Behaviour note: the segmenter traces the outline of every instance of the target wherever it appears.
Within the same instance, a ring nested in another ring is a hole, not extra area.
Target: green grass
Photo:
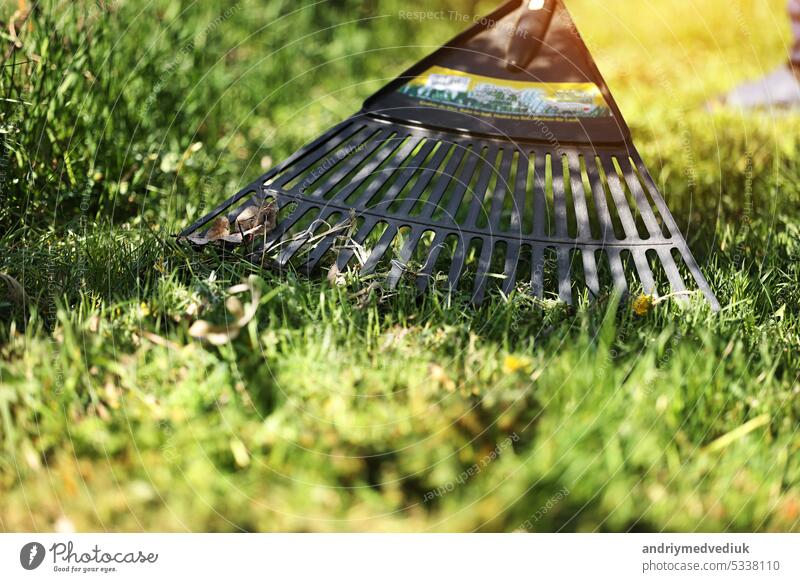
[[[507,299],[494,295],[477,311],[436,290],[418,299],[406,286],[390,297],[355,298],[357,279],[335,288],[323,280],[260,272],[211,251],[199,255],[175,244],[170,236],[248,182],[303,143],[356,110],[364,97],[460,29],[456,20],[416,23],[398,18],[399,9],[487,10],[493,3],[330,0],[319,5],[291,2],[49,2],[39,3],[14,52],[6,25],[17,2],[0,3],[2,55],[0,122],[4,138],[0,215],[0,269],[24,286],[27,303],[0,294],[0,530],[76,530],[534,531],[795,531],[800,529],[800,185],[800,162],[795,155],[800,118],[704,111],[706,99],[781,62],[789,35],[780,0],[756,7],[743,0],[710,0],[695,8],[665,0],[639,4],[574,0],[568,3],[635,134],[636,141],[724,308],[716,315],[699,300],[685,308],[666,301],[642,318],[614,298],[569,309],[554,302],[536,306],[521,292]],[[257,304],[256,317],[229,343],[212,347],[189,336],[193,320],[230,321],[227,289],[251,277],[251,290],[237,297]]]

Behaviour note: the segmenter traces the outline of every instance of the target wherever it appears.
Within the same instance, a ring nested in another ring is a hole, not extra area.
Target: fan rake
[[[248,257],[285,269],[290,263],[309,273],[330,262],[335,273],[356,266],[362,275],[386,272],[384,285],[393,289],[407,273],[421,291],[442,278],[450,291],[465,286],[477,305],[493,284],[507,294],[521,287],[540,298],[552,296],[570,304],[583,289],[597,297],[608,283],[623,293],[635,288],[646,294],[702,292],[715,310],[720,307],[631,139],[629,130],[561,0],[541,2],[511,1],[397,78],[366,101],[361,111],[314,140],[180,234],[194,243],[248,244]]]

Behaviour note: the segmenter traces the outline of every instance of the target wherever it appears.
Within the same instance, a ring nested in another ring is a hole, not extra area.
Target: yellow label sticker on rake
[[[420,101],[424,105],[438,107],[452,111],[502,118],[525,120],[547,119],[572,120],[579,118],[595,118],[610,117],[612,113],[599,88],[593,83],[550,83],[524,82],[480,76],[435,65],[397,90],[402,94]]]

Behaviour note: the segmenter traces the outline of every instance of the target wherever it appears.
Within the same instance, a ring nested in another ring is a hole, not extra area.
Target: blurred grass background
[[[683,310],[666,302],[641,319],[613,301],[568,310],[559,305],[535,306],[523,296],[496,297],[479,310],[448,306],[435,291],[418,303],[411,293],[357,301],[352,289],[263,272],[252,282],[258,315],[237,338],[218,348],[191,340],[186,330],[197,316],[226,321],[226,289],[251,274],[247,266],[175,246],[171,235],[319,133],[353,112],[369,94],[464,27],[452,18],[420,22],[399,18],[400,11],[433,10],[486,14],[495,2],[378,0],[183,2],[177,0],[38,2],[23,23],[17,1],[0,2],[2,166],[0,170],[0,270],[21,283],[0,297],[0,529],[17,530],[512,531],[797,530],[800,517],[798,334],[798,117],[705,111],[705,102],[743,80],[757,76],[785,61],[789,36],[783,2],[568,0],[568,5],[633,130],[638,146],[725,308],[718,316],[699,303]]]

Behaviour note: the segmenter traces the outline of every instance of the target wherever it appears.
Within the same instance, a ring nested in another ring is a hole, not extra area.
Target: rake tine
[[[528,169],[528,159],[524,151],[520,151],[518,157],[517,172],[514,185],[514,201],[509,226],[511,233],[522,237],[521,218],[524,211]],[[511,241],[507,243],[502,290],[504,295],[509,296],[516,285],[517,277],[517,267],[521,253],[521,244],[517,241]]]
[[[363,244],[380,221],[376,218],[369,217],[353,236],[350,244],[337,253],[336,263],[337,269],[341,271],[345,270],[349,262],[355,254],[354,246]]]
[[[546,186],[545,181],[545,165],[546,159],[545,155],[537,152],[535,155],[533,183],[534,197],[533,220],[533,235],[537,237],[543,237],[546,235],[545,230],[545,226],[547,219],[547,204],[545,194],[545,190]]]
[[[573,200],[577,222],[578,232],[578,237],[582,239],[591,239],[592,237],[585,190],[581,176],[580,158],[576,152],[571,151],[567,153],[568,168]],[[565,182],[567,178],[565,175]]]
[[[489,218],[489,228],[499,232],[500,220],[505,198],[509,190],[511,175],[511,166],[514,155],[514,151],[510,149],[506,149],[503,153],[496,184],[492,196],[490,213]]]
[[[372,182],[368,186],[355,204],[359,207],[367,207],[378,191],[388,183],[393,177],[398,176],[382,197],[376,209],[383,207],[382,211],[386,211],[398,195],[407,185],[423,164],[435,145],[433,141],[429,140],[422,145],[419,152],[410,159],[408,165],[398,172],[397,170],[419,144],[421,140],[409,140],[397,153],[387,165],[380,170],[380,177]]]
[[[280,268],[284,268],[286,265],[292,258],[313,236],[316,229],[326,223],[318,218],[317,217],[302,234],[289,242],[281,252],[280,256],[277,262]]]
[[[336,239],[342,236],[341,232],[337,231],[323,238],[309,253],[308,258],[302,268],[302,270],[308,273],[312,272],[325,254],[329,251]],[[317,219],[319,221],[327,222],[331,215],[336,214],[336,209],[330,208],[324,208]],[[343,220],[338,223],[341,224],[345,221]]]
[[[390,224],[377,243],[370,254],[367,260],[360,270],[361,274],[366,275],[371,274],[374,270],[387,251],[389,247],[399,233],[399,228]]]
[[[612,247],[607,247],[605,251],[608,258],[609,265],[615,289],[622,295],[628,294],[628,285],[625,277],[624,268],[622,263],[620,249]]]
[[[446,236],[443,231],[437,231],[431,244],[429,253],[422,268],[417,274],[416,285],[420,292],[424,292],[427,288],[429,284],[439,256],[443,247]]]
[[[680,231],[673,217],[654,182],[652,177],[645,166],[638,153],[634,152],[633,156],[635,165],[638,169],[657,208],[662,218],[670,233],[671,238],[682,238]]]
[[[381,147],[385,147],[393,134],[389,130],[373,128],[365,131],[361,141],[355,146],[349,150],[345,149],[338,149],[324,158],[325,162],[333,157],[333,162],[327,167],[323,164],[318,173],[299,182],[291,188],[291,192],[315,198],[325,197],[330,191],[334,187],[343,180]]]
[[[308,204],[300,204],[292,213],[285,217],[276,225],[275,229],[268,233],[265,242],[265,248],[269,248],[275,244],[282,236],[308,212],[315,208],[315,206]],[[282,204],[281,207],[286,206],[286,204]],[[290,203],[287,199],[286,203]]]
[[[646,257],[646,249],[637,248],[632,250],[632,253],[638,275],[643,286],[643,291],[645,295],[656,295],[657,292],[654,278]]]
[[[585,158],[587,173],[590,183],[592,189],[592,193],[599,220],[601,224],[601,239],[605,242],[613,242],[617,240],[608,206],[604,187],[597,163],[597,156],[590,160]]]
[[[661,229],[649,203],[646,198],[640,182],[632,166],[629,158],[624,158],[620,157],[618,160],[628,186],[634,197],[640,214],[650,235],[650,239],[659,239],[663,238]]]
[[[457,289],[460,279],[462,275],[466,257],[467,240],[464,239],[463,235],[459,234],[448,277],[448,284],[449,292],[452,293]]]
[[[476,274],[472,302],[475,305],[480,305],[483,301],[485,295],[487,283],[487,276],[491,265],[491,261],[494,250],[494,242],[489,238],[483,240],[483,244]]]
[[[477,146],[470,151],[465,153],[467,160],[462,170],[460,180],[458,180],[450,199],[445,210],[445,215],[448,220],[455,222],[459,207],[461,206],[481,157],[480,153],[477,152]],[[428,205],[430,212],[425,212],[424,216],[429,217],[433,212],[435,207]],[[447,184],[451,183],[448,179]]]
[[[388,157],[391,152],[383,152],[377,156],[371,163],[364,167],[355,179],[349,185],[336,195],[333,202],[340,202],[344,200],[357,190],[369,179],[374,178],[369,184],[361,198],[363,200],[368,200],[390,180],[394,176],[397,169],[421,140],[409,140],[405,145],[398,150],[392,159],[377,175],[373,174],[373,170]],[[357,207],[362,208],[366,205],[366,202],[357,204]]]
[[[363,185],[366,180],[371,177],[375,168],[392,154],[397,151],[393,164],[399,165],[421,139],[409,140],[402,148],[398,148],[403,141],[402,139],[398,142],[392,144],[391,140],[383,143],[380,147],[379,153],[366,165],[360,170],[347,187],[336,196],[337,200],[344,199]],[[312,252],[304,268],[307,272],[313,270],[321,259],[334,243],[336,236],[331,236],[322,241]],[[392,171],[385,171],[380,173],[377,179],[371,183],[368,192],[373,192],[383,186],[391,177]],[[364,235],[364,239],[374,227],[378,220],[375,220]],[[332,209],[326,209],[325,219],[335,211]],[[346,257],[345,264],[353,256],[351,251]],[[344,269],[344,264],[339,267]],[[373,151],[379,147],[375,146]]]
[[[420,199],[421,196],[432,180],[450,150],[458,147],[448,143],[442,143],[434,155],[429,165],[424,168],[410,193],[403,201],[398,211],[399,214],[409,214],[414,206]],[[460,159],[458,151],[454,151],[443,172],[439,177],[429,198],[421,212],[424,215],[428,207],[432,202],[437,192],[443,192],[446,186],[449,181],[448,177],[454,172]]]
[[[531,293],[540,299],[543,299],[544,281],[544,270],[545,266],[544,255],[544,247],[539,245],[532,245],[532,261],[531,284]]]
[[[481,172],[470,202],[469,212],[465,222],[466,226],[470,227],[475,225],[485,197],[491,177],[495,170],[494,165],[498,152],[498,147],[492,144],[488,149],[486,157],[482,159],[482,165]]]
[[[319,242],[308,254],[308,258],[303,266],[303,271],[310,273],[314,270],[325,255],[331,248],[338,238],[342,237],[342,233],[333,233]],[[368,227],[369,219],[359,228],[359,234],[363,228]],[[377,219],[374,220],[373,227],[378,223]],[[368,232],[363,234],[366,239]],[[334,212],[329,211],[328,216]],[[338,254],[337,256],[337,265],[338,263]]]
[[[517,171],[514,183],[513,192],[513,205],[509,225],[509,229],[511,233],[518,236],[522,236],[522,229],[521,218],[524,214],[528,169],[529,163],[528,158],[524,151],[520,150],[518,156]]]
[[[716,311],[722,309],[717,299],[713,293],[707,281],[703,275],[691,253],[684,247],[678,247],[680,253],[685,263],[689,269],[699,288],[711,305],[713,310]]]
[[[568,177],[563,175],[563,164],[559,163],[562,159],[554,154],[551,156],[552,174],[552,185],[554,205],[555,231],[556,237],[561,238],[568,238],[568,233],[565,182]],[[558,167],[561,171],[555,172]]]
[[[509,296],[515,287],[517,279],[517,267],[521,253],[521,244],[515,241],[508,243],[504,268],[504,277],[502,289],[503,295]]]
[[[387,277],[386,286],[389,290],[394,290],[406,269],[406,267],[419,243],[424,230],[420,229],[414,229],[404,244],[398,258],[393,261],[392,269]]]
[[[327,141],[320,143],[316,149],[310,151],[295,163],[290,158],[285,166],[291,169],[285,173],[280,175],[273,181],[267,185],[271,188],[282,188],[287,184],[293,181],[310,167],[321,159],[329,155],[337,149],[342,143],[361,132],[366,126],[363,124],[352,124],[340,133],[333,136]]]
[[[657,253],[669,280],[672,292],[678,294],[686,292],[686,288],[683,279],[673,258],[669,248],[659,247]],[[682,304],[687,302],[685,297],[679,297],[675,300]]]
[[[453,149],[453,153],[443,173],[438,179],[426,202],[421,210],[420,215],[426,217],[430,217],[437,209],[449,186],[455,181],[457,190],[461,185],[457,172],[464,159],[467,158],[467,166],[470,162],[469,156],[471,144],[455,145]],[[453,219],[449,215],[447,219]]]
[[[342,202],[370,180],[365,192],[370,198],[387,182],[397,169],[419,143],[422,139],[418,137],[407,139],[408,135],[387,140],[380,148],[377,154],[367,161],[351,181],[330,199],[335,202]],[[378,169],[385,162],[387,167]]]
[[[570,305],[573,303],[571,283],[571,270],[570,251],[569,247],[557,246],[558,275],[559,297],[564,303]]]
[[[342,155],[339,160],[308,184],[301,183],[296,185],[292,190],[315,198],[329,198],[334,188],[341,183],[364,163],[369,160],[356,174],[351,180],[347,180],[349,186],[354,188],[370,175],[374,168],[399,147],[403,138],[396,138],[394,133],[389,130],[381,129],[368,135],[366,140],[357,147],[348,155]]]
[[[600,293],[600,287],[594,250],[590,248],[586,248],[581,251],[584,270],[584,277],[588,288],[593,297],[598,297]]]
[[[611,158],[603,155],[602,162],[607,184],[614,200],[617,212],[623,227],[626,239],[639,239],[639,235],[626,197],[615,167]]]
[[[335,140],[344,131],[351,131],[353,133],[364,126],[364,124],[353,123],[351,118],[340,123],[309,143],[303,146],[285,160],[260,177],[259,182],[263,186],[272,179],[291,167],[311,153],[316,151],[322,146],[331,140]]]
[[[289,229],[301,219],[300,213],[294,212],[285,217],[283,221],[279,222],[274,230],[261,236],[261,240],[254,251],[261,252],[267,252],[273,250],[286,242],[287,239],[284,236]],[[306,209],[307,212],[312,207],[310,207]]]
[[[272,194],[265,184],[291,164],[292,160],[296,160],[326,141],[349,123],[343,122],[310,144],[302,148],[288,159],[270,170],[252,183],[239,190],[236,194],[220,204],[180,232],[178,237],[187,237],[199,231],[216,217],[231,213],[230,209],[249,195],[251,199],[259,197],[259,193],[262,198]]]

